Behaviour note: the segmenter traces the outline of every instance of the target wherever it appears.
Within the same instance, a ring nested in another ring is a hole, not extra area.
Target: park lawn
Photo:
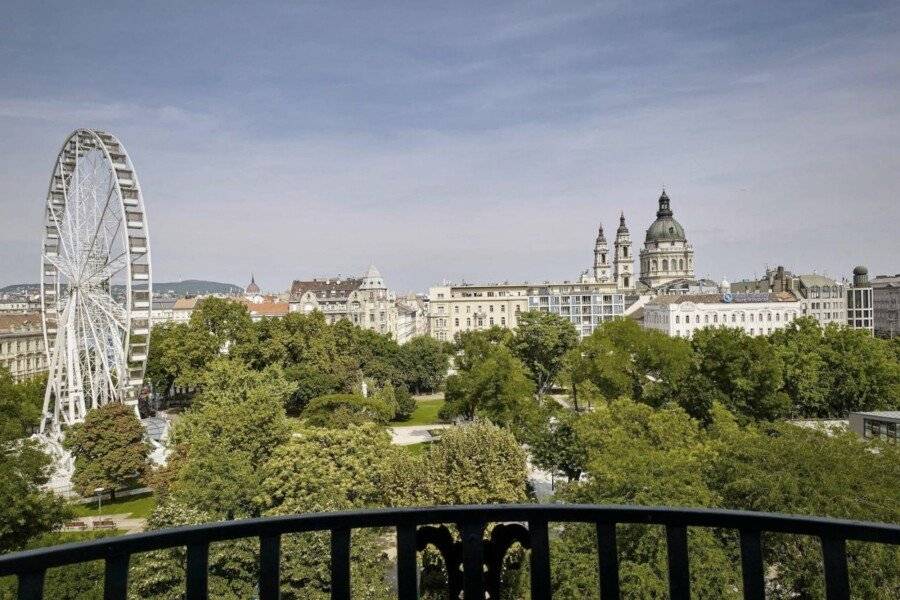
[[[418,456],[424,454],[428,449],[433,442],[420,442],[413,444],[398,446],[413,455]]]
[[[417,401],[415,410],[407,420],[394,422],[399,426],[426,425],[436,424],[441,422],[438,417],[438,413],[445,401],[441,398],[433,398],[429,399],[423,399]]]
[[[106,501],[102,502],[102,507],[98,514],[96,501],[84,504],[81,503],[73,505],[73,510],[76,517],[80,517],[128,513],[134,518],[146,518],[156,505],[156,500],[152,493],[133,496],[117,499],[112,502]]]

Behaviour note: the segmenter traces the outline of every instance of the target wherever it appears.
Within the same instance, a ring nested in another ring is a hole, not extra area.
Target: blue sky
[[[767,264],[843,276],[859,263],[876,273],[900,272],[900,7],[896,2],[666,2],[286,3],[75,3],[5,2],[0,26],[0,120],[6,143],[0,166],[0,284],[35,280],[38,268],[42,206],[55,153],[66,135],[77,126],[105,128],[121,137],[138,168],[149,213],[156,279],[206,278],[244,283],[252,270],[265,290],[286,289],[292,278],[359,273],[373,260],[393,288],[420,291],[443,279],[472,281],[570,279],[589,266],[597,223],[613,229],[619,210],[624,210],[637,247],[652,219],[663,183],[695,249],[698,275],[733,279],[761,272]]]

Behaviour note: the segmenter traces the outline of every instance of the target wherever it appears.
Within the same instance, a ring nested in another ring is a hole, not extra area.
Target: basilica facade
[[[593,268],[582,275],[581,281],[612,285],[623,292],[638,288],[654,290],[669,283],[684,280],[694,280],[694,255],[692,246],[688,243],[684,229],[674,217],[669,198],[664,189],[658,201],[659,205],[655,220],[647,230],[643,249],[639,251],[640,265],[639,282],[635,280],[633,264],[634,258],[629,230],[626,225],[624,213],[621,214],[615,240],[611,251],[601,223],[595,242]]]
[[[687,240],[684,228],[674,217],[669,198],[664,189],[659,198],[656,219],[647,230],[645,238],[644,247],[640,252],[640,281],[652,289],[676,280],[694,278],[694,254],[693,247]]]

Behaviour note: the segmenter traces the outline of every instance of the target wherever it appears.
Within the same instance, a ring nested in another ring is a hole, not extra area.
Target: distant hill
[[[202,280],[186,280],[177,282],[154,282],[153,287],[154,294],[167,295],[175,297],[182,297],[191,295],[214,294],[239,294],[243,292],[243,288],[233,284]],[[0,289],[0,293],[30,294],[39,293],[40,289],[39,284],[27,283],[9,285]],[[121,286],[114,286],[114,293],[123,287]]]

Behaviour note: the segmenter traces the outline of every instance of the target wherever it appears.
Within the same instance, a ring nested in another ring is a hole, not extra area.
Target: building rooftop
[[[795,302],[799,300],[791,292],[769,292],[756,294],[697,294],[665,295],[654,298],[648,304],[662,305],[687,303],[706,304],[744,304],[768,302]]]
[[[299,296],[307,292],[312,292],[318,296],[321,294],[333,294],[339,296],[345,296],[357,289],[363,284],[363,278],[345,278],[337,277],[335,278],[315,278],[311,280],[294,280],[291,286],[290,295],[293,297]]]
[[[850,414],[855,414],[874,417],[885,418],[900,421],[900,411],[855,411]]]
[[[40,313],[26,313],[24,314],[0,314],[0,333],[7,333],[15,331],[31,330],[34,329],[40,330],[42,327],[42,321]]]

